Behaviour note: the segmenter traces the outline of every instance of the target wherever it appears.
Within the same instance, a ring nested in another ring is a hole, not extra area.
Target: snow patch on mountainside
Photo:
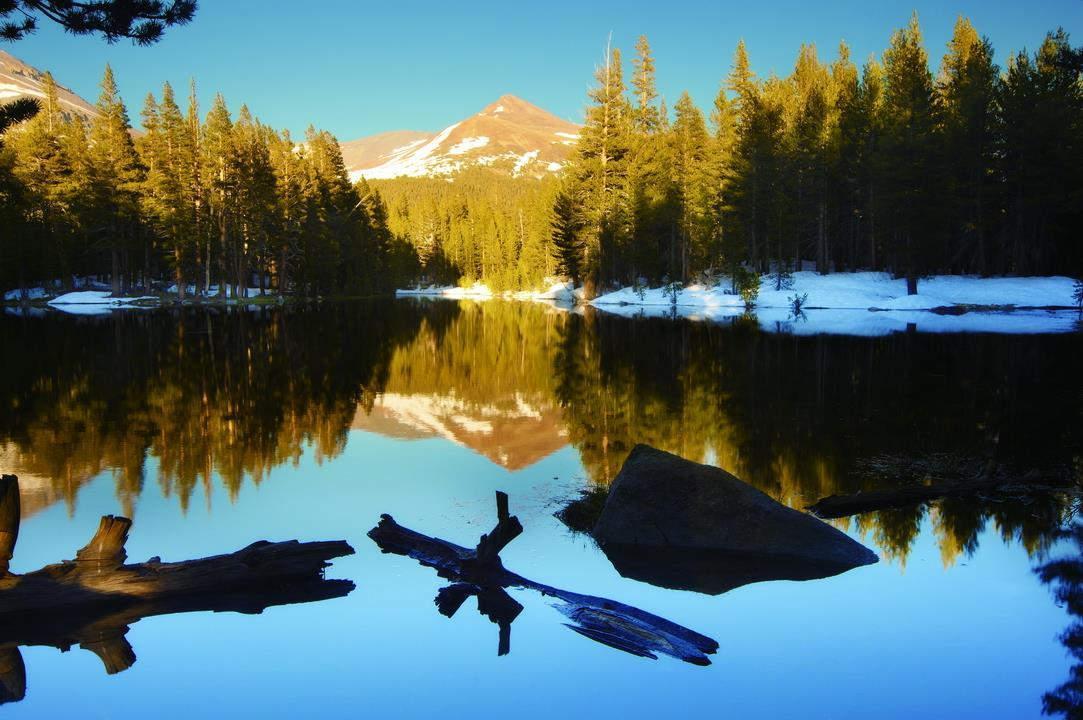
[[[395,177],[448,176],[472,166],[485,166],[506,174],[540,176],[560,170],[570,154],[578,134],[578,126],[512,95],[504,95],[478,113],[435,134],[418,139],[413,131],[393,131],[343,143],[344,158],[350,178],[386,179]],[[391,152],[384,152],[386,147],[396,147]],[[402,140],[412,140],[403,146]]]
[[[456,123],[441,131],[434,138],[423,144],[416,142],[403,147],[400,152],[392,153],[388,161],[374,168],[349,173],[350,179],[354,182],[363,176],[369,179],[384,179],[402,176],[416,177],[431,174],[440,174],[454,171],[454,164],[443,161],[438,157],[432,158],[434,152],[460,124]]]
[[[477,148],[483,147],[489,143],[489,138],[486,136],[480,136],[476,137],[469,137],[459,142],[448,150],[448,153],[452,155],[460,155]]]
[[[532,150],[521,155],[516,161],[513,170],[513,175],[517,176],[522,173],[523,168],[539,156],[539,150]]]
[[[427,139],[420,139],[406,144],[406,145],[401,146],[394,149],[384,157],[391,158],[396,156],[400,156],[417,147],[427,142]]]
[[[25,95],[40,97],[44,97],[44,93],[35,89],[25,88],[9,83],[0,83],[0,99],[16,98]]]

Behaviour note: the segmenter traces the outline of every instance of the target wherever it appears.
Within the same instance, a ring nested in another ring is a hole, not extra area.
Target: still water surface
[[[870,460],[946,453],[994,460],[1023,470],[1079,466],[1083,396],[1078,372],[1083,336],[898,335],[876,338],[770,335],[739,321],[725,325],[573,314],[529,304],[386,301],[247,311],[150,311],[93,317],[0,317],[5,356],[0,388],[1,469],[21,475],[24,517],[12,569],[21,573],[73,555],[108,512],[134,517],[127,557],[178,560],[232,551],[258,539],[347,539],[358,553],[335,561],[327,577],[352,579],[358,587],[343,599],[270,608],[260,615],[193,613],[143,619],[126,632],[138,660],[112,676],[88,650],[25,646],[26,697],[0,709],[11,717],[180,717],[392,714],[396,716],[655,717],[702,714],[769,718],[1039,718],[1043,696],[1067,681],[1073,661],[1058,638],[1075,620],[1033,571],[1042,561],[1074,550],[1055,536],[1074,508],[1060,497],[1024,502],[945,502],[934,508],[871,513],[839,525],[878,553],[882,562],[819,581],[754,583],[717,596],[669,590],[621,577],[590,539],[569,530],[553,515],[583,490],[607,486],[637,441],[721,466],[791,506],[802,507],[823,496],[887,486],[895,480],[866,471]],[[432,600],[444,582],[409,558],[381,554],[365,534],[385,511],[410,528],[471,546],[494,522],[493,491],[505,490],[526,531],[503,552],[504,565],[535,580],[635,605],[716,639],[721,646],[710,667],[634,657],[575,634],[541,595],[511,591],[525,609],[512,624],[510,655],[497,657],[497,628],[468,601],[451,620],[439,614]]]

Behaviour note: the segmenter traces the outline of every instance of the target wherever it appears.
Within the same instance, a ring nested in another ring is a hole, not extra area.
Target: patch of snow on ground
[[[407,296],[440,297],[452,299],[488,299],[494,296],[493,292],[485,285],[481,283],[476,283],[471,287],[443,286],[429,285],[431,286],[396,290],[396,296]]]
[[[547,167],[548,172],[559,172],[562,168],[562,164],[558,162],[550,162]]]
[[[487,300],[497,298],[511,300],[572,304],[581,300],[583,296],[581,288],[575,288],[572,283],[555,278],[545,278],[543,289],[526,291],[508,291],[501,293],[495,293],[486,285],[477,282],[471,287],[441,286],[434,285],[396,290],[396,297],[435,297],[449,299]]]
[[[770,331],[810,334],[880,335],[907,330],[910,325],[923,332],[1057,333],[1074,331],[1080,328],[1078,312],[1030,310],[968,312],[961,315],[944,315],[926,311],[955,305],[1010,306],[1017,308],[1071,307],[1074,280],[1066,277],[982,278],[971,276],[936,276],[918,281],[919,294],[907,296],[905,279],[895,279],[885,273],[863,272],[822,275],[812,272],[796,272],[790,289],[776,290],[773,276],[764,276],[753,313],[760,326]],[[659,288],[643,289],[623,288],[596,298],[590,303],[605,312],[627,316],[672,317],[722,322],[745,314],[742,298],[728,291],[729,281],[713,287],[694,285],[683,289],[674,300]],[[803,313],[796,317],[792,311],[792,297],[806,295]]]
[[[1070,306],[1074,280],[1065,277],[987,278],[960,276],[938,276],[919,281],[920,295],[906,296],[905,282],[881,273],[839,273],[822,276],[812,272],[794,273],[792,288],[775,291],[772,276],[763,277],[759,300],[749,316],[766,331],[803,335],[832,334],[878,336],[910,330],[939,333],[968,332],[1018,334],[1063,333],[1083,330],[1079,312],[1072,310],[1045,310],[1040,308]],[[675,303],[659,288],[636,290],[626,287],[595,299],[589,303],[604,312],[629,317],[656,317],[727,323],[747,314],[742,299],[728,291],[728,281],[714,287],[693,285],[680,292]],[[547,278],[541,290],[495,293],[481,283],[468,288],[434,286],[396,291],[397,295],[482,300],[496,298],[543,302],[581,313],[582,307],[568,307],[583,300],[583,290],[557,278]],[[973,311],[962,314],[938,314],[927,310],[955,304],[995,307],[1013,306],[1021,309]],[[790,298],[808,293],[803,312],[795,316]]]
[[[776,290],[773,276],[763,276],[756,308],[791,308],[793,296],[807,295],[803,308],[913,310],[926,310],[955,304],[1028,307],[1071,306],[1074,280],[1066,277],[982,278],[971,276],[936,276],[920,280],[917,295],[907,296],[905,279],[894,279],[888,273],[867,272],[820,274],[806,271],[793,273],[792,287]],[[632,288],[624,288],[598,297],[591,303],[596,306],[627,304],[645,306],[678,306],[709,311],[713,309],[743,308],[742,298],[729,292],[729,280],[724,280],[720,285],[711,287],[695,285],[684,288],[674,302],[659,288],[644,289],[641,296]]]
[[[113,297],[109,291],[75,291],[60,296],[51,300],[46,304],[59,306],[66,305],[129,305],[137,301],[153,301],[158,299],[154,296],[122,297]]]
[[[493,112],[494,114],[501,113],[505,111],[505,107],[502,105],[500,105],[495,108],[494,108]]]
[[[471,150],[483,147],[489,143],[489,138],[486,136],[478,136],[464,139],[449,149],[447,154],[456,155],[463,154]]]
[[[31,300],[36,300],[41,299],[47,296],[45,289],[41,286],[27,289],[26,299]],[[20,289],[16,289],[5,292],[4,297],[4,301],[17,301],[22,299],[22,294]]]

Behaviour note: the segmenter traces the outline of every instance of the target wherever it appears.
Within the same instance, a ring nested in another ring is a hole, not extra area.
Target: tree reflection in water
[[[186,507],[199,487],[209,490],[216,476],[234,497],[247,478],[257,483],[275,466],[297,460],[308,447],[320,460],[341,454],[352,427],[406,437],[440,433],[511,469],[526,467],[567,442],[577,449],[592,488],[606,488],[635,443],[646,443],[696,461],[717,464],[787,504],[800,508],[822,497],[918,481],[862,470],[870,457],[942,453],[985,459],[1025,471],[1071,467],[1082,437],[1076,362],[1083,340],[1079,335],[1021,337],[901,334],[878,338],[800,337],[763,332],[745,319],[721,325],[662,319],[625,319],[587,311],[582,315],[526,303],[465,303],[386,300],[285,306],[254,311],[188,309],[121,313],[102,318],[0,316],[0,330],[10,349],[0,381],[0,461],[41,486],[29,493],[28,512],[61,498],[73,508],[80,485],[106,470],[113,474],[124,511],[130,513],[147,481],[148,458],[156,459],[158,490]],[[888,558],[903,563],[923,523],[932,524],[946,566],[976,551],[979,535],[988,528],[1034,552],[1047,548],[1066,511],[1065,501],[1052,497],[1028,504],[944,500],[934,507],[873,512],[850,520]]]
[[[1083,717],[1083,524],[1077,523],[1061,534],[1072,554],[1049,561],[1037,567],[1035,571],[1043,583],[1049,584],[1059,605],[1064,606],[1072,617],[1072,624],[1060,635],[1060,640],[1075,663],[1071,668],[1069,679],[1055,689],[1044,694],[1042,699],[1043,713],[1047,715],[1058,715],[1075,720]]]

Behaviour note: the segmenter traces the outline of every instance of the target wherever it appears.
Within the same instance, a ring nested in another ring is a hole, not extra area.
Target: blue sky
[[[1010,50],[1037,47],[1046,31],[1062,25],[1078,44],[1083,44],[1083,0],[883,1],[812,3],[794,1],[748,2],[626,1],[521,3],[503,1],[456,4],[403,0],[389,4],[331,0],[310,6],[266,0],[203,0],[193,24],[172,30],[158,45],[142,49],[123,42],[110,46],[97,39],[67,36],[47,23],[31,38],[0,47],[35,66],[52,70],[60,82],[93,101],[105,62],[111,62],[135,122],[144,96],[168,79],[185,96],[189,78],[195,77],[205,110],[216,91],[221,91],[234,109],[245,102],[264,123],[298,132],[312,122],[345,140],[390,129],[436,130],[477,111],[503,93],[517,94],[567,119],[581,120],[593,68],[602,59],[607,36],[629,56],[637,36],[646,33],[655,49],[660,89],[672,105],[682,90],[689,90],[702,107],[708,106],[729,66],[737,40],[745,38],[755,72],[787,74],[801,42],[814,42],[830,60],[840,39],[846,39],[858,60],[884,48],[893,29],[906,23],[912,10],[918,10],[931,56],[938,63],[956,15],[965,14],[993,43],[1001,63]]]

